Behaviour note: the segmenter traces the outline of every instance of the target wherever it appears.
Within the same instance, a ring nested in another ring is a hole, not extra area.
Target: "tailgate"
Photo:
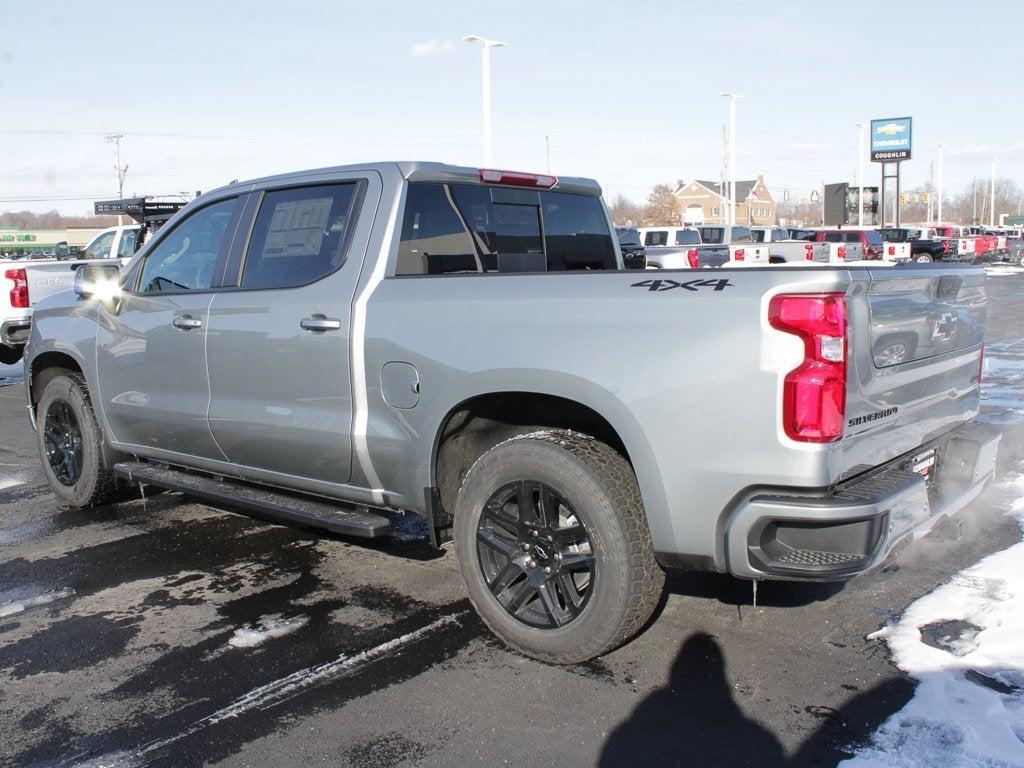
[[[848,298],[850,371],[848,375],[846,435],[843,442],[845,471],[859,465],[872,466],[913,449],[976,415],[979,404],[978,378],[981,346],[984,338],[986,305],[985,274],[982,269],[947,264],[914,266],[867,269],[867,286],[861,281],[857,291]]]

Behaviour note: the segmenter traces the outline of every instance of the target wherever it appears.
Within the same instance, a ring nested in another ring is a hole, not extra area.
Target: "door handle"
[[[188,315],[181,315],[173,318],[172,325],[177,328],[184,330],[198,329],[198,328],[202,327],[202,320],[194,318]]]
[[[342,327],[340,319],[328,318],[318,314],[307,318],[300,321],[300,327],[304,329],[316,332],[323,332],[331,330],[338,330]]]

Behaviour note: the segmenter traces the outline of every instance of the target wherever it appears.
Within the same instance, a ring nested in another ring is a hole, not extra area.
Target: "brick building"
[[[729,184],[702,180],[686,182],[680,180],[674,192],[685,222],[715,224],[725,223],[728,217],[728,198]],[[774,225],[777,221],[776,205],[764,181],[760,174],[755,180],[736,180],[737,209],[736,214],[736,224],[764,226]]]

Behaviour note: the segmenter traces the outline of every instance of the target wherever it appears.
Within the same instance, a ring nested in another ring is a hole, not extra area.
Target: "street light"
[[[724,92],[719,95],[729,99],[730,132],[729,145],[730,207],[730,224],[735,225],[736,221],[736,127],[736,102],[745,97],[731,92]]]
[[[991,178],[990,201],[990,227],[994,227],[995,217],[995,199],[996,163],[997,157],[991,157]]]
[[[864,156],[865,152],[864,141],[864,135],[865,123],[853,123],[854,127],[858,128],[858,176],[857,180],[859,192],[858,197],[858,227],[864,227],[864,189],[863,185],[864,169]]]
[[[938,149],[938,208],[937,217],[940,224],[944,222],[943,215],[943,197],[944,193],[943,176],[943,150],[945,145],[942,143],[937,143],[936,146]]]
[[[471,44],[480,45],[482,52],[483,136],[484,144],[484,165],[489,168],[492,163],[491,108],[490,79],[490,57],[489,52],[491,48],[508,46],[503,42],[487,39],[481,36],[470,35],[463,37],[463,40]]]

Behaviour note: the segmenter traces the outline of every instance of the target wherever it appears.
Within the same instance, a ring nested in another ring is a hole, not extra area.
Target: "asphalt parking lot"
[[[1021,539],[1018,525],[1002,515],[1005,491],[996,483],[966,511],[963,541],[936,535],[917,543],[894,565],[845,585],[761,584],[755,608],[750,583],[714,575],[673,573],[658,616],[639,638],[599,661],[575,667],[552,667],[509,653],[485,631],[466,602],[452,550],[431,551],[411,521],[394,540],[370,548],[309,530],[276,525],[192,502],[176,493],[158,494],[86,513],[61,508],[44,485],[17,375],[0,381],[0,760],[4,765],[348,765],[360,768],[401,765],[617,766],[622,765],[833,766],[913,694],[914,682],[889,663],[885,644],[865,637],[957,571]],[[1024,273],[990,276],[989,359],[1003,362],[986,390],[984,418],[1004,426],[999,472],[1006,476],[1024,460],[1024,394],[1019,380],[1004,372],[1024,367]]]

